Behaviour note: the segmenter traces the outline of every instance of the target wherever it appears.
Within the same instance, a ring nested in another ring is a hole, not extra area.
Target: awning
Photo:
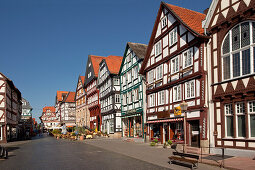
[[[182,121],[183,121],[183,118],[175,118],[171,119],[159,120],[151,121],[147,121],[147,123],[156,123],[169,122]]]

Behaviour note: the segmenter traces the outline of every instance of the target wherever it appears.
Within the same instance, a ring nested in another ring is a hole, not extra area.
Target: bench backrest
[[[177,152],[173,152],[173,155],[177,155],[183,157],[187,157],[197,159],[199,159],[199,156],[197,155],[190,154]]]

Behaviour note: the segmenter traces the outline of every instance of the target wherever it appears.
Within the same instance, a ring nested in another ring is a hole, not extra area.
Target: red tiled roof
[[[69,92],[67,98],[66,96],[65,102],[75,102],[75,92]]]
[[[63,100],[62,95],[63,94],[65,93],[68,94],[68,91],[57,91],[57,101],[62,101]]]
[[[119,72],[120,67],[122,62],[123,57],[121,56],[109,56],[105,58],[107,66],[110,72],[110,73],[114,74],[118,74]]]
[[[85,78],[85,76],[80,76],[82,83],[83,84],[84,84]]]
[[[92,64],[94,69],[95,76],[98,77],[99,65],[100,63],[105,57],[100,56],[90,55]]]
[[[55,107],[53,106],[47,106],[43,108],[43,112],[47,112],[45,111],[49,110],[54,113],[55,111]]]
[[[187,9],[170,4],[166,4],[177,17],[179,17],[179,19],[191,29],[199,34],[203,35],[204,33],[204,29],[202,27],[202,21],[205,19],[206,15],[198,12]]]

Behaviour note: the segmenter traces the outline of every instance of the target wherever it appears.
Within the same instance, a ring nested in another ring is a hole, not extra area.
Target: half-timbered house
[[[57,91],[56,96],[55,103],[55,107],[56,117],[57,117],[59,122],[61,122],[61,110],[60,105],[67,95],[68,93],[68,91]]]
[[[207,125],[208,118],[206,100],[206,76],[205,43],[208,39],[204,34],[202,26],[202,22],[205,18],[204,14],[162,2],[158,12],[156,20],[149,43],[144,61],[141,68],[140,73],[146,75],[147,91],[147,122],[149,126],[148,131],[151,139],[158,138],[162,143],[170,139],[177,143],[182,143],[192,147],[208,146]],[[184,102],[188,105],[186,113],[180,107]]]
[[[106,57],[100,62],[99,67],[97,85],[98,90],[99,88],[99,97],[101,106],[102,126],[102,131],[115,137],[120,137],[121,135],[121,115],[120,88],[120,83],[118,74],[122,60],[123,57],[119,56],[109,56],[107,57]]]
[[[120,81],[121,106],[122,126],[122,137],[143,137],[144,135],[143,131],[146,118],[145,116],[146,110],[145,111],[146,105],[146,98],[145,89],[146,91],[145,82],[142,76],[138,74],[145,56],[147,45],[135,43],[128,42],[125,50],[121,66],[119,71]]]
[[[209,112],[213,113],[210,118],[211,122],[211,141],[212,145],[219,147],[251,150],[255,150],[255,82],[255,7],[255,0],[213,0],[209,9],[206,19],[203,24],[207,34],[212,38],[208,44],[208,56],[210,59],[208,63],[210,67],[211,85],[211,89],[209,92],[213,102]]]
[[[0,143],[3,142],[5,143],[11,140],[13,140],[17,139],[19,130],[18,123],[21,117],[22,110],[21,93],[15,86],[13,82],[13,81],[8,78],[3,74],[0,71]]]
[[[99,98],[99,91],[97,87],[97,81],[99,68],[99,64],[102,60],[104,57],[92,55],[89,55],[88,57],[86,70],[85,77],[85,82],[84,84],[85,90],[87,93],[87,103],[90,114],[90,128],[100,130],[101,124],[102,123],[100,107]]]
[[[85,80],[85,76],[79,76],[77,85],[76,90],[75,100],[76,104],[76,123],[79,127],[87,126],[88,128],[90,125],[90,116],[87,103],[87,98],[85,89],[84,84]]]
[[[45,106],[43,109],[42,115],[41,115],[40,119],[43,124],[43,128],[47,130],[52,130],[56,128],[59,128],[60,122],[57,116],[56,117],[55,107],[53,106]]]
[[[75,104],[75,94],[77,93],[73,92],[68,92],[67,94],[61,103],[60,102],[61,123],[63,123],[68,127],[74,127],[76,125],[76,121]]]

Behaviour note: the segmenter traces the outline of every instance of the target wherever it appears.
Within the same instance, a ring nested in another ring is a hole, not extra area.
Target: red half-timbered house
[[[47,106],[43,108],[42,117],[41,115],[40,119],[43,124],[43,128],[49,130],[51,130],[57,128],[59,126],[60,122],[56,116],[55,107],[53,106]]]
[[[95,129],[93,128],[97,128],[99,131],[102,123],[101,114],[101,110],[99,100],[99,90],[97,87],[97,82],[99,67],[100,62],[106,57],[97,56],[93,55],[89,55],[88,57],[86,70],[85,77],[85,84],[84,82],[85,89],[87,93],[87,103],[90,114],[90,128]]]
[[[141,68],[140,73],[146,75],[147,87],[146,93],[147,97],[147,116],[148,133],[151,139],[158,138],[162,143],[170,139],[177,143],[189,144],[189,146],[198,147],[208,145],[207,128],[207,123],[206,88],[206,71],[205,48],[205,42],[209,40],[204,34],[202,26],[202,22],[205,18],[204,14],[176,6],[162,2],[159,9],[156,20],[149,43],[145,58]],[[180,110],[180,104],[185,101],[188,105],[187,112],[181,111],[174,114],[174,110]],[[187,123],[184,124],[186,117]]]
[[[207,34],[211,36],[211,40],[208,44],[208,56],[210,57],[211,79],[212,83],[210,93],[213,102],[210,111],[212,115],[210,119],[212,123],[211,140],[216,147],[231,148],[235,149],[235,151],[242,151],[237,149],[255,150],[255,67],[255,0],[213,0],[208,12],[205,22],[203,23]]]

